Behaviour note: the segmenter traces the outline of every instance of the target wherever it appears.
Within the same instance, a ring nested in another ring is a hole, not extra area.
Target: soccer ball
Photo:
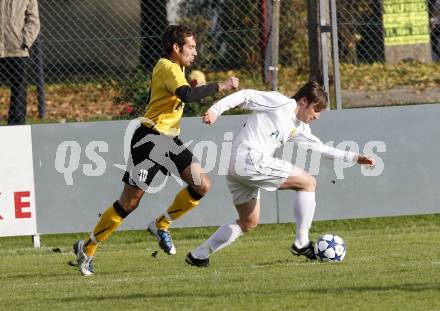
[[[317,241],[314,248],[315,254],[320,262],[339,262],[343,260],[346,254],[346,247],[345,243],[342,238],[336,235],[332,234],[323,234]]]

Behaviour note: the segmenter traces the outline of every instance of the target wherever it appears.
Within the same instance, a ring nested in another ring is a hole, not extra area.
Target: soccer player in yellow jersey
[[[192,64],[197,54],[195,38],[191,28],[180,25],[174,25],[167,28],[162,38],[163,55],[153,68],[149,102],[142,123],[133,134],[129,162],[123,178],[124,186],[121,196],[103,213],[97,225],[87,239],[75,242],[74,247],[80,273],[85,276],[92,275],[93,271],[92,261],[97,245],[108,238],[119,226],[127,215],[136,209],[142,197],[155,176],[159,171],[177,175],[189,185],[181,190],[167,210],[148,225],[148,230],[158,239],[159,245],[167,254],[174,255],[176,251],[168,229],[172,221],[179,218],[198,205],[200,200],[208,191],[210,187],[210,181],[207,175],[202,169],[198,161],[178,137],[180,130],[180,123],[185,103],[198,100],[224,90],[237,89],[240,81],[235,77],[231,77],[221,83],[213,83],[192,88],[185,79],[184,69]]]

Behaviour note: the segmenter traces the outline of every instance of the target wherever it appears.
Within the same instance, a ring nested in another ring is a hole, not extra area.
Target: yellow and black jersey
[[[165,58],[161,58],[153,68],[149,103],[145,112],[143,124],[148,127],[152,128],[160,133],[170,136],[177,136],[180,132],[180,122],[183,112],[184,104],[180,98],[175,93],[178,88],[184,86],[189,86],[184,74],[184,69],[177,64]]]

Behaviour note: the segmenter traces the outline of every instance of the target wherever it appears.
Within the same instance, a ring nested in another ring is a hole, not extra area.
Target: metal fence
[[[357,1],[343,0],[337,0],[339,59],[341,66],[342,107],[380,106],[387,105],[431,103],[440,103],[440,68],[439,64],[440,56],[440,0],[416,0],[412,1],[402,0],[361,0]]]
[[[160,55],[160,38],[165,27],[171,23],[186,23],[196,31],[199,57],[192,68],[204,72],[208,82],[221,80],[232,74],[240,77],[242,86],[263,89],[271,89],[273,55],[278,55],[278,88],[290,96],[309,76],[309,58],[307,0],[222,0],[170,0],[166,1],[140,0],[79,0],[73,1],[39,0],[41,31],[38,39],[33,46],[24,71],[26,76],[22,81],[4,60],[0,60],[0,124],[5,124],[8,116],[11,84],[29,84],[27,99],[27,122],[55,122],[131,118],[140,114],[146,102],[151,67]],[[415,92],[414,103],[435,101],[439,102],[438,93],[431,96],[439,85],[439,38],[439,18],[435,0],[424,1],[429,30],[429,41],[424,51],[428,50],[432,58],[423,63],[406,59],[403,65],[388,65],[385,37],[388,25],[384,23],[385,1],[398,2],[397,0],[337,0],[339,50],[341,69],[343,106],[350,107],[392,103],[383,94],[395,94],[395,87],[406,86],[400,91],[403,103],[409,97],[407,92]],[[273,26],[279,23],[279,45],[273,45]],[[188,105],[187,114],[198,114],[202,108],[198,105]],[[277,2],[281,5],[279,19],[274,22],[272,12]],[[398,76],[413,75],[412,79],[402,79]],[[379,74],[391,70],[395,76]],[[317,20],[324,16],[313,16]]]

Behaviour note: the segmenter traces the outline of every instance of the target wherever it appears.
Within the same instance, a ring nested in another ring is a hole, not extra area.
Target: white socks
[[[296,223],[296,235],[294,243],[296,247],[301,248],[305,246],[309,243],[309,239],[308,234],[312,223],[316,205],[315,198],[315,192],[311,192],[297,191],[294,200],[294,212]]]
[[[311,192],[297,191],[294,200],[294,211],[296,223],[296,235],[294,243],[298,248],[302,248],[309,243],[308,233],[312,223],[316,205],[315,198],[315,192]],[[193,256],[199,259],[206,259],[213,253],[231,244],[243,234],[242,230],[235,220],[231,223],[222,225],[216,232],[192,252],[191,253]]]
[[[190,253],[195,257],[199,259],[205,259],[209,257],[209,255],[229,245],[242,235],[243,233],[240,227],[235,220],[231,223],[222,225],[216,232],[198,247]]]

